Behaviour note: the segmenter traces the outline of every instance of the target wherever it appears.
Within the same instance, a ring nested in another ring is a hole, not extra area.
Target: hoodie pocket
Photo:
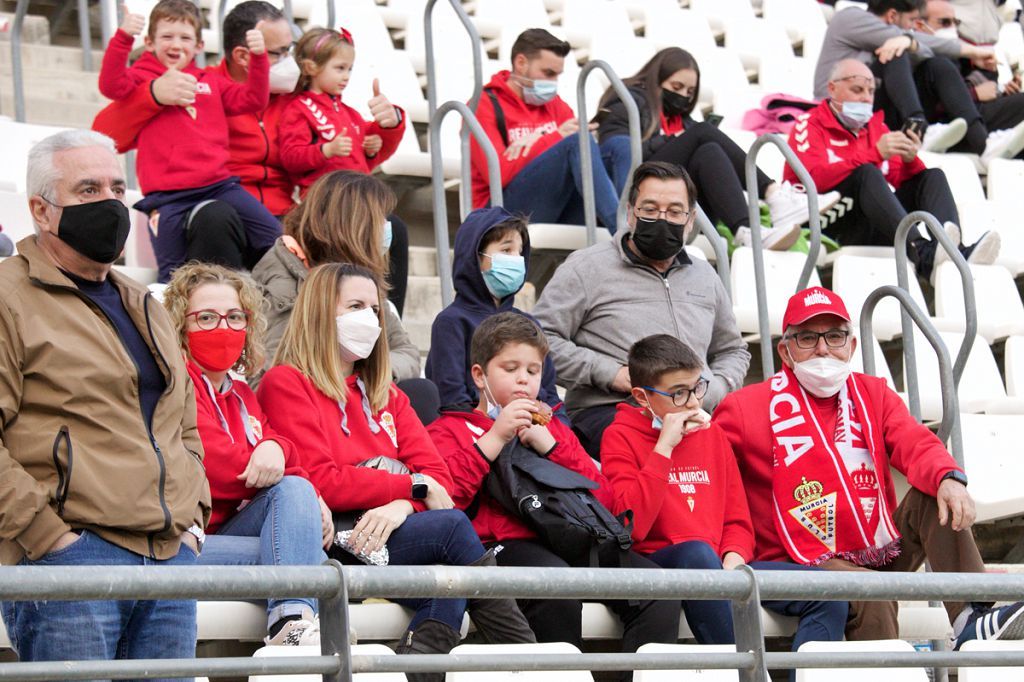
[[[69,492],[73,463],[73,449],[67,425],[62,425],[54,439],[52,451],[52,456],[57,476],[57,485],[54,497],[57,505],[57,514],[62,517]],[[65,447],[66,456],[63,464],[60,456],[62,442]]]

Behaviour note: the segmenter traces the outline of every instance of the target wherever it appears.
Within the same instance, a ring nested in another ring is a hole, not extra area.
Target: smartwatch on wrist
[[[423,474],[417,473],[413,473],[412,478],[411,498],[414,500],[425,500],[428,495],[428,485]]]
[[[950,470],[940,479],[940,483],[948,479],[951,479],[961,484],[966,487],[968,484],[967,476],[962,472],[958,470]]]

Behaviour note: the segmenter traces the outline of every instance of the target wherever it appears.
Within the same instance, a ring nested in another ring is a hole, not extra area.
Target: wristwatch
[[[411,499],[416,500],[424,500],[428,495],[428,487],[425,476],[419,473],[414,473],[412,476]]]
[[[958,470],[950,470],[940,479],[940,483],[948,479],[951,479],[961,484],[966,487],[968,484],[967,476],[962,472]]]
[[[198,551],[201,552],[206,540],[206,535],[203,529],[197,525],[193,525],[187,529],[187,532],[196,538]]]

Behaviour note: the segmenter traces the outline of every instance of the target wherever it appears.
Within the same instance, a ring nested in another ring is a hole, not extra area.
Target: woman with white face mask
[[[392,383],[378,278],[369,270],[350,264],[327,264],[311,270],[299,294],[273,364],[259,385],[259,397],[276,431],[303,445],[300,463],[333,512],[361,512],[343,547],[354,556],[379,556],[386,548],[390,565],[493,565],[493,554],[485,551],[468,518],[454,507],[449,491],[453,486],[450,473],[404,393]],[[459,642],[459,631],[465,610],[492,643],[536,641],[513,600],[416,599],[400,601],[416,610],[398,653],[445,653]],[[400,473],[360,465],[380,455],[400,463],[408,472]],[[409,675],[410,680],[443,680],[442,675]]]

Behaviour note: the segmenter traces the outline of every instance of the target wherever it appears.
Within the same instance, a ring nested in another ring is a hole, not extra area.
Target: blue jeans
[[[631,150],[630,139],[629,135],[616,135],[605,139],[599,146],[602,161],[616,191],[621,194],[622,190],[630,181]]]
[[[469,520],[462,511],[454,510],[429,510],[412,514],[392,533],[387,543],[391,565],[469,565],[484,556],[485,550]],[[429,619],[443,622],[455,630],[460,630],[467,603],[466,599],[421,598],[417,599],[401,599],[395,601],[416,610],[408,629],[413,630],[423,621]]]
[[[554,145],[524,167],[503,189],[504,207],[511,212],[529,214],[531,222],[573,224],[583,224],[583,197],[579,142],[575,134]],[[618,196],[601,160],[601,152],[596,142],[591,137],[592,173],[594,182],[596,215],[599,221],[614,234],[617,225]]]
[[[208,535],[198,562],[203,565],[319,565],[327,559],[322,547],[321,516],[316,493],[312,485],[306,480],[297,476],[286,476],[276,484],[260,491],[244,508],[229,519],[213,534]],[[316,599],[270,599],[267,604],[268,614],[268,629],[281,618],[301,615],[303,609],[317,610]]]
[[[194,658],[196,641],[196,600],[116,601],[36,601],[2,602],[0,609],[12,646],[22,661]],[[79,539],[67,547],[47,554],[35,561],[23,557],[19,566],[187,566],[196,564],[196,554],[183,543],[176,557],[161,561],[142,556],[112,544],[88,531],[82,531]]]
[[[806,641],[839,641],[843,639],[849,603],[842,601],[807,601],[767,600],[762,602],[762,606],[779,614],[800,618],[792,647],[794,652]],[[695,600],[681,602],[689,626],[700,644],[734,644],[733,622],[730,602],[714,600]],[[706,543],[699,541],[690,541],[663,548],[648,557],[664,568],[700,568],[709,569],[722,568],[722,564],[714,550]],[[822,570],[812,567],[782,562],[754,562],[749,565],[756,570]],[[795,681],[795,671],[790,670],[789,679]]]

